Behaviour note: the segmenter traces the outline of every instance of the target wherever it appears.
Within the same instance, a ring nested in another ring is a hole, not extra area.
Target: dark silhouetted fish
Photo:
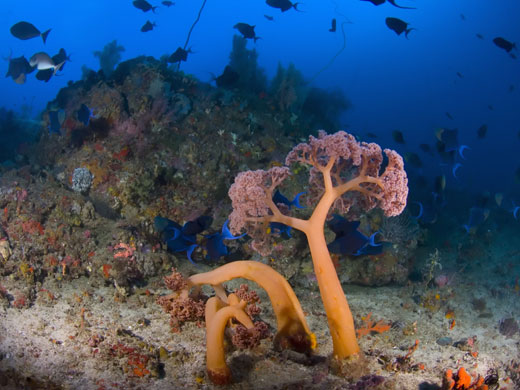
[[[400,130],[395,130],[392,132],[392,136],[395,142],[401,144],[405,144],[405,142],[403,134]]]
[[[333,18],[331,22],[331,29],[330,27],[329,32],[336,32],[336,28],[337,22],[335,18]]]
[[[54,71],[51,69],[48,69],[44,70],[39,70],[36,74],[35,78],[41,81],[47,82],[51,79],[54,74]]]
[[[396,4],[395,0],[388,0],[389,3],[398,8],[407,9],[417,9],[413,7],[407,7]],[[377,6],[384,4],[385,0],[361,0],[364,1],[368,1]]]
[[[370,138],[377,138],[377,135],[375,133],[369,132],[365,134],[367,135],[366,136]]]
[[[489,215],[490,210],[486,208],[476,207],[471,207],[470,212],[468,223],[463,225],[463,226],[467,233],[474,233],[478,227],[480,225],[485,222]]]
[[[175,5],[175,3],[171,1],[162,1],[162,4],[167,7],[171,7],[171,6]]]
[[[494,110],[494,109],[493,105],[489,104],[491,105],[488,105],[488,109],[492,111]]]
[[[203,252],[207,255],[204,257],[208,260],[217,260],[223,256],[227,255],[229,251],[228,247],[224,244],[223,240],[235,240],[244,237],[247,233],[237,236],[233,236],[228,227],[228,220],[226,220],[223,225],[220,233],[216,233],[206,236],[206,241],[203,245]]]
[[[191,49],[186,50],[180,47],[178,47],[175,52],[170,55],[167,60],[167,62],[172,63],[176,63],[182,61],[186,61],[187,59],[188,53],[192,53]]]
[[[252,39],[255,41],[262,38],[256,36],[256,34],[254,30],[255,26],[254,25],[250,25],[246,23],[238,23],[234,25],[234,28],[238,30],[243,36],[244,38],[248,39]]]
[[[386,25],[393,31],[398,35],[400,35],[404,32],[405,33],[405,37],[408,38],[408,33],[413,30],[415,30],[415,28],[408,28],[409,24],[400,19],[393,17],[387,17],[385,21]]]
[[[76,112],[76,116],[78,120],[79,121],[86,126],[88,126],[91,118],[93,117],[93,110],[90,109],[87,105],[83,104],[79,107],[81,108]]]
[[[479,39],[484,40],[484,36],[482,34],[478,33],[476,33],[476,37]]]
[[[53,73],[54,74],[61,69],[65,61],[58,64],[54,63],[53,59],[45,52],[40,52],[35,54],[30,58],[29,62],[31,66],[35,67],[39,70],[43,70],[52,69]]]
[[[264,16],[267,20],[272,21],[274,21],[274,17],[269,15],[264,14]]]
[[[463,77],[462,73],[458,72],[456,72],[456,75],[460,78],[462,79],[464,76]]]
[[[423,152],[427,153],[431,153],[432,151],[430,145],[425,143],[421,143],[419,146],[419,147]]]
[[[454,120],[453,116],[448,112],[445,112],[446,117],[451,120]]]
[[[12,26],[10,29],[11,34],[17,38],[22,40],[26,40],[31,39],[35,37],[41,36],[41,37],[45,45],[47,37],[51,30],[49,29],[42,33],[32,24],[24,21],[21,21]]]
[[[152,31],[153,29],[156,25],[156,23],[154,22],[147,21],[141,28],[141,32],[145,32]]]
[[[27,59],[23,56],[16,58],[8,58],[9,63],[8,70],[5,77],[11,77],[17,84],[21,84],[25,83],[26,79],[26,75],[34,71],[36,67],[32,67]]]
[[[364,1],[368,1],[377,6],[378,6],[385,3],[386,0],[361,0]]]
[[[155,13],[155,9],[159,8],[157,6],[153,6],[145,0],[134,0],[133,3],[134,7],[135,7],[143,11],[143,12],[147,12],[151,10]]]
[[[375,243],[375,237],[380,232],[375,232],[369,237],[366,236],[358,230],[360,223],[359,221],[349,221],[338,215],[334,214],[332,219],[328,224],[329,228],[336,234],[335,238],[328,246],[331,253],[356,256],[363,255],[373,255],[381,253],[383,249],[382,243]]]
[[[461,20],[466,20],[466,19],[465,15],[461,13],[460,16]]]
[[[65,65],[65,61],[70,61],[70,55],[67,55],[65,49],[61,48],[58,54],[57,54],[52,57],[52,61],[56,64],[62,64],[60,70],[62,71]],[[52,69],[47,69],[43,70],[39,70],[36,74],[36,78],[41,81],[47,82],[51,79],[54,74],[54,70]]]
[[[232,67],[231,66],[227,65],[221,75],[215,78],[216,85],[219,87],[225,88],[229,88],[235,85],[239,79],[239,76],[238,72],[234,71]]]
[[[407,152],[409,153],[405,153],[405,162],[417,168],[421,168],[423,165],[422,161],[417,153],[413,152]]]
[[[442,143],[444,148],[443,152],[448,152],[457,151],[461,158],[465,159],[463,153],[465,149],[469,149],[468,145],[460,145],[458,139],[458,129],[453,129],[439,128],[435,133],[438,140]]]
[[[486,136],[488,128],[486,124],[481,125],[477,131],[477,134],[478,138],[482,139]]]
[[[501,37],[498,37],[493,39],[493,43],[500,48],[504,49],[505,51],[509,53],[514,48],[516,48],[516,45]]]
[[[266,4],[274,8],[280,9],[282,13],[283,12],[284,12],[292,8],[293,8],[298,11],[299,11],[297,8],[298,2],[292,3],[291,1],[287,0],[266,0]]]

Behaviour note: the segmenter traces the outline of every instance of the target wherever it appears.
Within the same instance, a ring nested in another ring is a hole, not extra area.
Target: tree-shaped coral
[[[388,161],[382,174],[383,155],[379,145],[372,143],[357,142],[353,136],[342,131],[329,135],[320,130],[318,137],[309,136],[309,142],[297,145],[288,155],[284,167],[274,167],[266,171],[262,170],[239,172],[228,193],[232,201],[233,210],[230,216],[230,229],[236,234],[245,229],[253,239],[252,247],[262,254],[267,255],[272,247],[268,230],[269,223],[281,223],[302,231],[307,238],[322,299],[324,305],[333,342],[333,357],[340,361],[358,354],[359,350],[352,315],[327,247],[324,232],[324,225],[328,215],[333,211],[346,214],[355,210],[367,211],[377,206],[381,208],[388,217],[400,214],[405,207],[408,191],[407,180],[402,157],[393,150],[384,149]],[[282,204],[274,204],[273,197],[276,189],[290,174],[289,166],[294,163],[310,165],[309,194],[311,203],[315,203],[315,207],[309,219],[305,220],[290,216],[288,207]]]

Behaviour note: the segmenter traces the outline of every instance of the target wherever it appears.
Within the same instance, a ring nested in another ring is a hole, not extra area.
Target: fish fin
[[[55,64],[53,75],[57,75],[55,74],[60,70],[63,65],[64,65],[65,61],[61,62],[60,64],[56,65]]]
[[[186,251],[187,257],[190,262],[194,265],[197,266],[197,265],[193,260],[191,256],[194,250],[198,245],[196,244],[192,244],[194,245],[189,246]]]
[[[378,233],[379,235],[380,233],[379,231],[375,231],[368,239],[368,243],[367,244],[373,247],[381,246],[383,244],[381,243],[377,243],[376,244],[375,239]]]
[[[415,7],[411,7],[401,6],[395,3],[395,0],[388,0],[389,3],[398,8],[405,9],[416,9]]]
[[[155,13],[155,10],[159,7],[157,6],[152,6],[152,12]]]
[[[300,202],[299,204],[299,199],[301,196],[302,195],[306,193],[306,191],[304,191],[297,194],[296,195],[291,203],[292,204],[297,208],[301,209],[305,208],[305,206],[301,206]]]
[[[412,30],[416,30],[416,28],[409,28],[405,30],[405,36],[408,40],[408,35]]]
[[[50,33],[51,29],[49,29],[44,32],[40,34],[42,38],[44,44],[45,44],[49,33]]]
[[[464,150],[467,149],[472,149],[469,146],[465,145],[461,145],[458,150],[460,157],[465,160],[466,159],[463,154]]]
[[[415,219],[418,220],[422,217],[424,210],[424,208],[421,202],[419,201],[415,201],[412,203],[415,203],[419,205],[419,212],[417,216],[411,216]]]
[[[518,217],[518,213],[520,209],[520,206],[515,206],[513,210],[513,215],[515,219],[519,219],[516,217]]]
[[[299,2],[295,2],[292,6],[296,11],[301,12],[305,12],[297,8],[297,6],[303,4]]]
[[[245,233],[244,233],[238,236],[233,236],[233,235],[230,231],[228,226],[229,220],[226,220],[223,225],[221,234],[223,239],[232,240],[241,238],[245,236],[247,234]]]
[[[455,179],[458,179],[457,174],[456,176],[457,171],[462,165],[463,164],[457,163],[455,164],[454,165],[452,169],[452,174]]]

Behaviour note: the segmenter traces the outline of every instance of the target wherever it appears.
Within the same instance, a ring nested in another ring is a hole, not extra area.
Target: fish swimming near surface
[[[186,61],[189,53],[192,53],[191,48],[187,50],[184,49],[180,47],[178,47],[175,52],[170,55],[167,59],[168,64],[169,63],[176,63],[182,61]]]
[[[515,43],[513,43],[501,37],[498,37],[493,39],[493,43],[500,48],[504,49],[505,51],[509,53],[512,49],[516,48],[516,47]]]
[[[156,28],[156,23],[154,22],[147,21],[141,28],[140,30],[141,32],[145,32],[152,31],[155,26]]]
[[[405,37],[408,38],[408,33],[409,35],[410,31],[415,30],[415,28],[408,28],[409,24],[400,19],[393,17],[387,17],[385,21],[386,24],[388,28],[389,28],[393,31],[398,35],[400,35],[404,32],[405,33]]]
[[[395,7],[403,9],[417,9],[413,7],[407,7],[396,4],[395,0],[388,0],[389,3]],[[368,1],[377,6],[381,5],[385,3],[385,0],[361,0],[364,1]]]
[[[297,2],[293,3],[291,1],[287,0],[266,0],[266,4],[274,8],[280,9],[282,13],[283,12],[284,12],[292,8],[293,8],[297,11],[299,11],[297,7],[298,4],[301,4]]]
[[[331,29],[330,27],[329,32],[336,32],[336,28],[337,22],[335,18],[333,18],[331,22]]]
[[[264,16],[267,20],[272,21],[274,21],[274,17],[266,14],[264,14]]]
[[[481,125],[477,131],[477,134],[478,138],[482,139],[486,136],[488,128],[486,124]]]
[[[32,24],[28,22],[22,21],[13,25],[10,29],[11,34],[17,38],[22,40],[26,40],[31,39],[35,37],[41,36],[41,37],[45,45],[49,33],[50,33],[51,29],[46,30],[42,33]]]
[[[56,64],[58,64],[63,63],[59,71],[63,71],[65,64],[67,61],[71,61],[70,59],[70,55],[67,55],[65,49],[61,48],[58,54],[57,54],[52,57],[52,61]],[[47,69],[43,70],[39,70],[36,74],[36,78],[41,81],[47,82],[51,79],[54,74],[54,73],[53,69]]]
[[[488,217],[490,213],[490,209],[479,207],[472,207],[469,212],[470,212],[468,223],[463,225],[463,226],[467,233],[474,233],[481,224],[485,222]]]
[[[51,57],[47,53],[43,52],[40,52],[35,54],[30,58],[29,62],[31,66],[35,67],[40,70],[52,69],[54,74],[61,69],[65,61],[58,64],[55,64]]]
[[[258,37],[257,38],[255,31],[254,32],[255,27],[254,25],[250,25],[246,23],[241,23],[234,24],[233,28],[237,29],[243,36],[244,38],[249,39],[253,39],[255,43],[256,41],[257,40],[262,38]]]
[[[171,1],[162,1],[162,4],[167,7],[171,7],[171,6],[175,5],[175,3]]]
[[[222,88],[228,88],[232,87],[236,84],[240,77],[238,72],[235,71],[231,66],[227,65],[221,75],[215,78],[215,80],[217,87]]]
[[[159,8],[156,6],[152,6],[150,3],[145,0],[134,0],[133,3],[134,7],[135,7],[143,11],[143,12],[147,12],[151,10],[155,13],[155,9]]]
[[[25,83],[26,79],[26,74],[32,73],[35,69],[35,67],[31,66],[28,60],[23,56],[19,56],[21,57],[13,58],[9,57],[8,60],[9,61],[8,70],[5,77],[11,77],[17,84],[21,84]]]
[[[392,136],[395,142],[401,144],[405,144],[405,141],[403,133],[399,130],[395,130],[392,132]]]
[[[328,224],[329,227],[336,235],[335,239],[327,245],[331,253],[356,256],[363,255],[373,255],[382,253],[383,247],[382,243],[375,243],[375,236],[380,233],[378,232],[373,233],[369,238],[358,230],[360,223],[359,221],[349,221],[343,217],[335,214]]]

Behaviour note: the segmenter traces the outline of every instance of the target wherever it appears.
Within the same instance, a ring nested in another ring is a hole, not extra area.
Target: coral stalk
[[[248,329],[254,328],[253,322],[245,312],[246,302],[244,301],[228,306],[218,297],[211,297],[206,304],[206,311],[205,315],[206,321],[206,362],[207,372],[210,379],[214,384],[221,385],[230,383],[231,379],[231,374],[225,360],[224,341],[224,333],[227,325],[231,319],[235,319]]]
[[[222,291],[220,284],[235,278],[242,278],[254,281],[266,291],[270,299],[277,321],[277,334],[274,341],[275,345],[280,348],[290,348],[302,352],[306,352],[315,347],[315,336],[307,325],[301,306],[293,290],[283,276],[267,265],[254,261],[236,261],[222,266],[212,271],[191,276],[187,281],[189,287],[198,286],[205,284],[212,285],[217,291]],[[218,294],[224,300],[228,299],[223,294]]]

